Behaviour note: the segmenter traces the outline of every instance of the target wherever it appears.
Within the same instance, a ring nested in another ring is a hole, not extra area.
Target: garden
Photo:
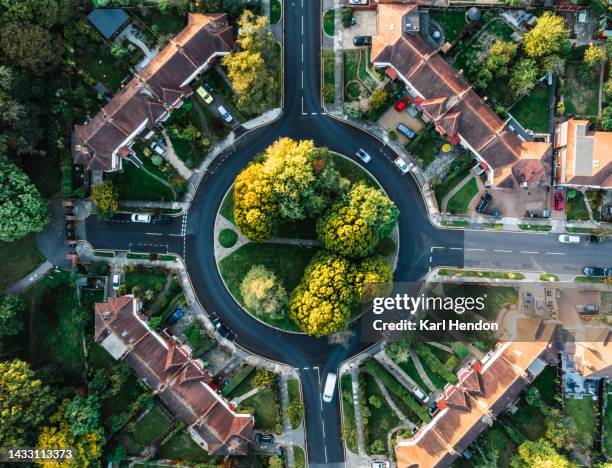
[[[465,10],[461,9],[446,9],[442,10],[429,10],[429,18],[439,24],[442,28],[444,32],[444,38],[445,42],[453,43],[466,29],[468,25],[465,18]]]
[[[573,189],[571,189],[566,192],[566,202],[565,211],[567,220],[588,221],[589,219],[589,215],[588,210],[585,203],[583,194]]]
[[[381,284],[386,285],[393,275],[390,265],[381,255],[373,255],[376,251],[388,256],[396,251],[395,243],[388,237],[395,228],[398,211],[369,174],[347,158],[313,147],[312,142],[281,139],[267,149],[265,155],[249,165],[237,178],[233,190],[229,191],[220,207],[219,214],[235,225],[237,231],[254,241],[242,245],[218,261],[219,271],[229,291],[244,308],[265,323],[288,331],[322,335],[332,333],[344,327],[360,310],[359,303],[366,293],[362,278],[380,278]],[[295,191],[291,203],[280,197],[278,205],[266,206],[267,199],[249,195],[254,180],[262,178],[268,164],[271,170],[278,170],[287,164],[295,174],[302,170],[312,186],[295,186],[294,176],[278,175],[286,181],[277,187],[265,178],[260,183],[269,185],[272,194],[287,187]],[[353,239],[338,238],[337,231],[326,231],[325,226],[341,226],[350,212],[358,215],[362,206],[371,207],[371,226]],[[236,231],[230,230],[218,239],[229,248],[235,244]],[[313,286],[318,279],[335,282],[331,289],[318,291]],[[332,307],[332,314],[326,317],[318,316],[318,307]],[[260,212],[259,218],[249,218],[252,210]]]
[[[11,242],[0,241],[0,257],[2,261],[0,265],[0,290],[3,291],[10,286],[37,268],[45,259],[38,249],[36,242],[36,234],[32,233]]]
[[[548,133],[549,127],[550,105],[550,87],[540,82],[536,87],[523,97],[510,108],[509,112],[525,129],[529,129],[536,133]]]
[[[570,59],[566,62],[565,73],[560,85],[559,94],[563,96],[564,111],[568,114],[587,117],[598,115],[599,101],[599,66],[592,67],[584,63],[583,59],[586,46],[572,48]]]
[[[345,101],[356,101],[370,96],[377,85],[373,78],[369,75],[367,69],[369,61],[367,49],[355,49],[343,51],[344,85]]]
[[[469,175],[471,168],[474,166],[475,162],[473,155],[468,152],[464,152],[453,160],[450,165],[446,174],[443,179],[437,178],[432,179],[430,183],[431,187],[434,192],[439,207],[441,207],[444,198],[459,182]]]
[[[467,214],[471,202],[478,193],[479,189],[475,177],[472,177],[469,181],[462,186],[448,201],[445,211],[452,214]]]
[[[359,375],[360,395],[361,399],[360,402],[362,418],[366,440],[366,451],[371,455],[378,455],[387,454],[389,449],[386,445],[388,431],[399,424],[400,420],[398,416],[392,409],[387,402],[376,380],[369,374],[362,372]]]

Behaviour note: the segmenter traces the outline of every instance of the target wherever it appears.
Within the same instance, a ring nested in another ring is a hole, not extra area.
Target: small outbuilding
[[[101,35],[107,40],[111,41],[120,34],[130,21],[129,15],[122,8],[104,8],[93,10],[87,17],[88,20]]]
[[[466,21],[475,23],[479,21],[481,18],[482,13],[480,9],[476,7],[470,7],[466,13]]]

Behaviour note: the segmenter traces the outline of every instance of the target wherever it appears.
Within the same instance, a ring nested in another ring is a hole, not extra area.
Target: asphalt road
[[[204,176],[187,214],[176,218],[170,224],[160,225],[100,221],[91,216],[86,223],[87,238],[94,247],[137,251],[172,252],[183,256],[198,299],[206,310],[219,316],[236,337],[234,342],[251,352],[299,368],[303,388],[309,461],[312,466],[331,466],[344,461],[338,393],[330,404],[321,401],[322,386],[328,372],[335,372],[342,361],[369,345],[359,341],[359,322],[353,325],[357,335],[347,348],[328,345],[327,340],[280,332],[263,325],[242,310],[225,288],[217,270],[213,247],[213,228],[218,207],[237,174],[256,155],[281,136],[314,140],[316,144],[352,157],[358,148],[364,148],[373,158],[366,168],[378,179],[400,210],[400,237],[399,260],[395,274],[395,281],[409,282],[421,279],[431,267],[444,266],[534,270],[555,273],[578,273],[585,264],[609,266],[612,262],[611,243],[591,245],[561,245],[554,235],[447,230],[437,229],[429,221],[419,189],[411,175],[402,175],[391,161],[397,156],[374,137],[324,114],[320,101],[320,19],[319,2],[295,0],[286,2],[284,58],[284,113],[279,120],[261,129],[250,132],[238,131],[239,137],[229,157],[219,159]]]

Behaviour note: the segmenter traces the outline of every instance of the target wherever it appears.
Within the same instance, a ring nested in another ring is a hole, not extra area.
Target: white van
[[[323,401],[327,403],[331,402],[335,391],[335,387],[337,378],[337,374],[329,372],[327,376],[324,389],[323,396]]]
[[[562,243],[580,243],[580,236],[570,235],[563,235],[563,234],[558,236],[558,241]]]

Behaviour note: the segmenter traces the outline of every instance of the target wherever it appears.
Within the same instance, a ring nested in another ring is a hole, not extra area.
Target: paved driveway
[[[398,113],[393,106],[379,118],[378,123],[387,129],[396,129],[399,123],[402,123],[412,129],[413,131],[418,132],[423,129],[425,125],[420,119],[413,117],[404,111]],[[408,142],[407,138],[401,134],[398,133],[398,140],[402,145]]]
[[[377,31],[376,20],[376,11],[372,10],[360,11],[354,10],[353,17],[358,23],[348,28],[343,28],[342,41],[342,45],[343,49],[352,49],[356,48],[353,44],[353,38],[360,35],[371,36],[375,35]]]

